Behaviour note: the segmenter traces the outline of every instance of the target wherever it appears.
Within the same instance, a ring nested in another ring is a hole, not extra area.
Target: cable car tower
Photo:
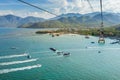
[[[101,44],[105,44],[104,34],[104,30],[103,29],[104,26],[103,23],[104,25],[103,20],[103,15],[102,4],[102,0],[100,0],[100,4],[101,14],[101,26],[99,32],[99,38],[98,43]]]

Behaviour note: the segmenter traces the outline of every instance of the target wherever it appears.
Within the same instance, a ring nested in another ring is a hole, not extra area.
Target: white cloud
[[[32,12],[24,11],[20,11],[6,10],[1,10],[0,13],[1,17],[2,15],[6,15],[10,14],[22,17],[32,16],[37,17],[45,18],[46,19],[54,17],[54,15],[52,15],[46,12]]]
[[[55,8],[53,9],[54,13],[59,14],[60,12],[60,8]]]
[[[92,12],[92,11],[87,1],[85,0],[70,0],[72,1],[64,0],[49,0],[49,2],[53,3],[50,5],[54,5],[54,7],[52,7],[52,12],[58,14],[62,14],[65,13],[63,14],[68,13],[80,13],[84,14],[85,13]],[[98,9],[96,6],[95,11],[98,11]],[[99,5],[97,4],[95,5],[94,3],[94,6]],[[93,1],[92,0],[92,2],[93,2]]]
[[[67,0],[47,0],[53,4],[51,5],[55,5],[57,7],[64,7],[68,5],[68,4]]]
[[[91,11],[91,8],[90,10],[89,5],[87,1],[75,0],[71,0],[73,1],[67,3],[69,4],[61,9],[67,10],[63,12],[70,13],[86,13]]]
[[[119,12],[120,12],[120,0],[114,0],[116,1],[111,0],[108,0],[104,1],[104,11],[116,12],[114,13]]]
[[[83,5],[82,1],[80,0],[73,0],[71,4],[72,4],[72,6],[81,8]]]

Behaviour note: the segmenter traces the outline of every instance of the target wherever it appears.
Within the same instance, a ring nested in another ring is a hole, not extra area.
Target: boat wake
[[[18,71],[27,70],[40,67],[43,65],[38,64],[36,65],[29,66],[17,68],[6,69],[0,70],[0,74],[5,74],[6,73]]]
[[[119,51],[120,48],[112,47],[103,47],[105,48],[101,47],[88,47],[88,49],[106,49],[113,50],[111,49],[116,50],[118,49]]]
[[[20,54],[18,55],[14,55],[4,56],[0,56],[0,60],[1,59],[13,58],[26,56],[29,54]]]
[[[30,62],[37,61],[38,59],[39,58],[35,59],[31,59],[22,61],[16,61],[8,62],[0,63],[0,66],[10,65],[17,64],[25,63]]]

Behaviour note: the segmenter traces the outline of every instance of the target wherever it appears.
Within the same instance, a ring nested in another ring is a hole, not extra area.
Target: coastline
[[[65,34],[75,34],[89,36],[97,36],[98,38],[99,34],[99,28],[96,28],[92,29],[94,28],[86,29],[75,29],[71,28],[73,29],[69,28],[63,28],[65,29],[51,30],[37,31],[34,33],[39,34],[49,34],[53,36],[54,37],[55,36],[59,36]],[[107,38],[120,40],[120,37],[119,39],[120,35],[120,31],[118,30],[107,28],[105,28],[104,31],[104,37]]]

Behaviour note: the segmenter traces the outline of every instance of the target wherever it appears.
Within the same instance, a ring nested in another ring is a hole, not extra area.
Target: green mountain
[[[25,24],[18,27],[31,28],[52,28],[67,27],[100,27],[101,21],[101,14],[98,12],[94,12],[96,13],[83,14],[85,15],[72,13],[56,16],[58,17],[53,18],[43,22],[41,22],[30,24]],[[120,15],[113,13],[105,13],[105,11],[103,15],[104,17],[103,16],[104,21],[104,25],[105,27],[112,26],[119,24],[120,19]]]

